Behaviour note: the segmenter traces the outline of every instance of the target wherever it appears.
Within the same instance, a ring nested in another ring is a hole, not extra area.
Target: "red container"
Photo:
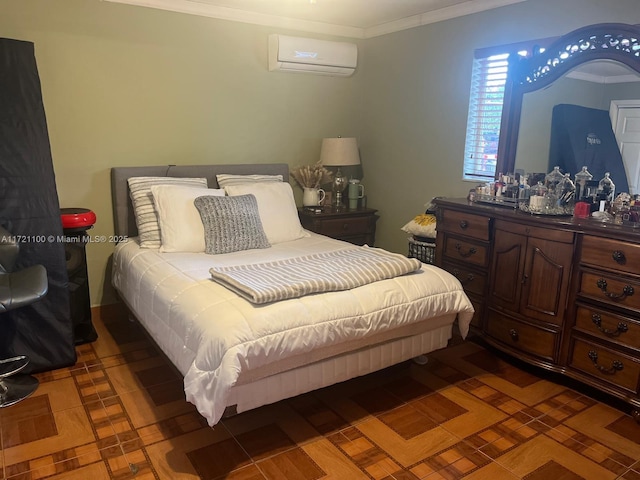
[[[574,209],[574,217],[579,218],[587,218],[590,216],[591,204],[586,202],[578,201],[580,202],[576,202]]]
[[[60,210],[63,229],[89,229],[96,223],[96,216],[94,212],[88,209],[82,208],[64,208]]]

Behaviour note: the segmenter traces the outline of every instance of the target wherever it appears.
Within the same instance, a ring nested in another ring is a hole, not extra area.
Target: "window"
[[[492,180],[495,176],[495,171],[503,102],[508,66],[509,53],[500,53],[482,57],[476,57],[473,62],[470,99],[467,127],[463,173],[463,179],[481,182]]]
[[[534,52],[542,52],[556,37],[548,38],[476,50],[473,63],[468,117],[465,146],[465,152],[463,168],[463,179],[478,182],[485,182],[493,180],[496,175],[495,171],[497,158],[503,102],[509,62],[510,52],[514,52],[523,57],[528,57]]]

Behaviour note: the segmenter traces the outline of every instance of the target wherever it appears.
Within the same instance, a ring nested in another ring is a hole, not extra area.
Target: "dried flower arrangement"
[[[290,174],[302,188],[319,188],[321,185],[329,183],[333,181],[333,173],[326,169],[320,162],[313,165],[307,165],[294,168],[290,173]]]

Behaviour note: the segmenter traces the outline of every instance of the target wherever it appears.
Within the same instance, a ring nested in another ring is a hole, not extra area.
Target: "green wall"
[[[109,174],[112,166],[136,165],[270,162],[286,162],[292,166],[317,162],[323,136],[359,136],[368,204],[379,211],[377,246],[404,253],[407,249],[406,235],[399,228],[424,208],[424,204],[436,195],[463,196],[473,184],[460,181],[472,56],[474,48],[558,35],[587,24],[609,21],[640,23],[637,0],[535,0],[357,42],[359,46],[359,67],[354,77],[340,78],[267,72],[267,37],[270,32],[316,37],[320,36],[93,0],[2,0],[0,7],[0,36],[35,42],[61,207],[90,207],[99,217],[93,235],[113,234]],[[87,247],[92,305],[112,303],[116,298],[110,286],[110,258],[114,245],[93,243]]]
[[[34,42],[46,111],[60,206],[92,208],[98,219],[92,235],[109,235],[113,233],[109,176],[111,167],[140,165],[286,162],[293,166],[317,162],[323,137],[360,136],[362,74],[341,78],[268,72],[267,51],[269,28],[93,0],[2,0],[0,7],[0,36]],[[110,284],[109,260],[114,244],[89,244],[87,251],[92,305],[112,303],[116,299]]]

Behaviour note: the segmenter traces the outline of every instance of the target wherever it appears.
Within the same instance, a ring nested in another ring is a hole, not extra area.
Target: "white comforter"
[[[212,280],[209,271],[212,266],[226,266],[257,263],[352,247],[348,244],[313,234],[309,237],[262,249],[218,255],[183,253],[160,253],[156,250],[140,249],[134,238],[116,247],[113,264],[113,284],[142,324],[184,376],[186,397],[213,426],[220,419],[224,411],[230,388],[235,385],[242,373],[256,371],[268,371],[270,364],[289,359],[311,359],[329,345],[334,351],[359,339],[365,342],[372,336],[393,335],[394,330],[425,322],[430,318],[457,312],[461,331],[465,335],[474,310],[457,279],[443,270],[427,264],[418,272],[362,286],[351,290],[312,295],[265,305],[254,305]]]

